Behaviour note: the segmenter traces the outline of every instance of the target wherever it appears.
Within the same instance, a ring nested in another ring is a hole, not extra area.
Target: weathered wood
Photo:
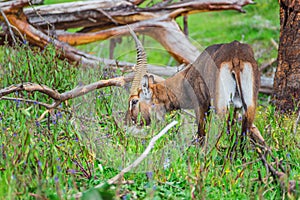
[[[18,13],[16,12],[20,9],[24,9],[22,8],[29,4],[29,0],[12,0],[10,1],[0,2],[0,8],[1,8],[3,12],[8,13],[6,12],[11,12]]]
[[[243,6],[253,3],[251,0],[242,0],[238,1],[234,0],[208,0],[204,1],[192,0],[181,1],[176,3],[166,4],[166,3],[144,8],[136,7],[136,4],[140,3],[139,1],[131,2],[123,0],[117,0],[113,1],[109,0],[99,0],[97,1],[83,1],[42,6],[38,6],[34,8],[27,8],[23,10],[32,25],[41,27],[42,28],[47,28],[50,22],[56,29],[63,29],[85,27],[103,27],[116,26],[116,22],[121,25],[134,23],[135,22],[150,19],[168,14],[173,13],[172,18],[193,13],[210,11],[231,10],[236,10],[243,13]],[[107,15],[114,19],[113,22]]]
[[[24,11],[25,15],[28,17],[29,23],[35,26],[42,28],[47,28],[49,24],[53,25],[57,29],[62,29],[64,30],[70,28],[101,26],[105,27],[106,26],[116,25],[111,19],[103,13],[106,13],[113,18],[117,16],[121,16],[126,13],[131,16],[132,12],[125,11],[130,7],[134,12],[134,5],[128,1],[122,0],[113,1],[109,0],[99,0],[97,1],[84,1],[64,3],[49,5],[40,6],[33,8],[25,8]],[[121,20],[116,19],[117,23],[121,24]]]

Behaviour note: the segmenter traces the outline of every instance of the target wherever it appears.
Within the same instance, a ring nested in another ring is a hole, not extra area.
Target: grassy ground
[[[126,99],[129,93],[123,88],[105,88],[76,99],[65,102],[57,109],[43,115],[47,109],[40,106],[19,101],[0,101],[0,126],[1,130],[0,141],[0,199],[32,199],[36,198],[63,199],[77,192],[90,189],[84,198],[108,199],[112,197],[124,199],[198,199],[273,199],[286,198],[279,185],[268,174],[249,142],[247,143],[245,157],[247,164],[242,163],[240,155],[232,163],[227,157],[229,147],[233,141],[231,135],[227,134],[224,122],[216,120],[212,114],[208,120],[207,133],[210,139],[207,148],[203,149],[193,145],[189,145],[196,129],[193,119],[187,114],[180,112],[171,113],[164,122],[157,122],[140,133],[133,134],[122,122],[126,108]],[[276,56],[276,50],[272,44],[271,39],[278,41],[279,33],[278,6],[276,2],[266,0],[246,7],[247,15],[230,11],[214,13],[203,13],[189,16],[190,37],[200,49],[212,44],[231,41],[235,39],[251,44],[255,50],[258,61],[262,63]],[[120,75],[118,72],[104,72],[101,68],[85,69],[73,66],[57,59],[58,55],[51,46],[41,52],[28,47],[12,48],[3,46],[0,50],[0,88],[27,81],[41,83],[62,92],[72,89],[78,85]],[[295,131],[296,115],[283,115],[275,112],[275,108],[264,99],[258,109],[255,123],[273,151],[275,157],[282,161],[288,172],[288,179],[300,180],[299,126]],[[99,190],[91,190],[94,186],[104,182],[118,173],[122,169],[134,161],[145,149],[151,138],[156,134],[169,122],[177,119],[180,123],[158,141],[151,153],[139,167],[124,176],[127,184],[121,183],[109,188],[105,187]],[[147,37],[145,45],[151,63],[176,64],[159,46]],[[129,47],[128,41],[124,40],[116,49],[115,56],[121,60],[134,58],[133,44]],[[104,42],[80,47],[99,56],[107,56],[108,43]],[[27,98],[43,102],[52,102],[47,96],[37,93],[26,93],[20,92],[9,96]],[[231,128],[232,133],[238,132],[240,128],[239,124]],[[217,146],[216,135],[222,134]],[[270,157],[267,161],[272,162]],[[261,174],[262,180],[258,179]]]

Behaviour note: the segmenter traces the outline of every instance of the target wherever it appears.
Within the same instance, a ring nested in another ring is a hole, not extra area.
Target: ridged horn
[[[147,72],[147,57],[144,49],[141,42],[140,41],[137,37],[135,33],[131,28],[132,27],[128,26],[130,33],[134,39],[136,45],[137,55],[136,71],[135,74],[132,84],[130,92],[130,95],[137,95],[138,89],[140,85],[142,78]]]

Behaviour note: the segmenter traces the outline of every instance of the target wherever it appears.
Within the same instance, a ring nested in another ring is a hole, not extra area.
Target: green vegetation
[[[42,106],[32,103],[27,103],[17,99],[12,101],[0,100],[0,199],[32,199],[36,198],[65,199],[80,191],[88,191],[83,198],[87,199],[101,195],[103,199],[119,198],[124,199],[194,199],[281,199],[284,195],[279,185],[270,177],[248,139],[245,156],[247,164],[243,165],[240,154],[231,162],[227,157],[229,148],[234,140],[234,136],[227,134],[225,123],[216,120],[213,113],[208,117],[207,131],[209,140],[207,148],[203,148],[190,144],[196,129],[193,118],[182,112],[174,112],[167,116],[165,122],[159,122],[145,129],[140,133],[134,133],[123,124],[127,104],[128,86],[124,88],[104,88],[62,103],[57,109],[48,111]],[[236,39],[252,44],[260,63],[276,57],[276,51],[271,43],[271,39],[278,41],[279,34],[278,23],[278,3],[267,0],[246,7],[247,14],[240,14],[232,11],[196,14],[189,17],[190,37],[202,48],[214,43],[228,42]],[[104,71],[102,67],[90,69],[83,68],[58,59],[59,55],[51,45],[42,51],[24,45],[20,47],[0,46],[0,88],[24,82],[33,82],[46,85],[62,93],[83,84],[122,75],[119,71]],[[271,148],[275,157],[282,161],[288,172],[289,179],[300,180],[300,168],[299,127],[295,130],[296,115],[286,116],[276,112],[274,107],[263,98],[263,103],[259,106],[255,123]],[[106,185],[97,190],[92,188],[98,184],[103,183],[134,161],[146,148],[151,138],[161,130],[165,125],[176,119],[180,123],[159,140],[145,161],[131,172],[123,177],[129,183],[119,183],[110,188]],[[146,37],[146,49],[151,63],[159,63],[163,65],[173,62],[167,54],[163,54],[160,46]],[[116,50],[115,57],[121,60],[134,60],[135,54],[133,43],[128,49],[129,42],[123,41]],[[7,96],[34,100],[40,102],[53,103],[49,97],[40,93],[19,92]],[[108,57],[108,42],[104,42],[80,47],[99,56]],[[233,135],[241,129],[238,123],[229,130]],[[216,149],[216,137],[220,133],[221,136]],[[263,180],[259,180],[259,173]],[[268,157],[270,164],[272,159]]]

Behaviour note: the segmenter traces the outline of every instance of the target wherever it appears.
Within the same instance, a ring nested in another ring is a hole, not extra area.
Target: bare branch
[[[40,105],[44,106],[48,109],[54,108],[58,106],[61,102],[78,97],[100,88],[111,86],[124,86],[125,83],[132,81],[134,75],[130,74],[128,75],[123,77],[119,77],[106,80],[101,80],[97,82],[75,88],[69,91],[65,92],[61,94],[53,89],[52,89],[47,86],[34,83],[25,83],[14,85],[1,89],[0,90],[0,99],[9,100],[20,100],[25,101],[31,103],[36,103]],[[36,92],[40,92],[47,95],[55,101],[54,103],[50,105],[45,103],[38,102],[38,101],[22,99],[23,98],[17,98],[3,97],[6,95],[16,92],[21,92],[19,91]]]
[[[6,88],[0,90],[0,97],[16,92],[23,91],[31,92],[38,91],[47,95],[52,98],[52,99],[57,100],[61,99],[61,95],[56,91],[55,91],[47,86],[33,83],[23,83],[21,84],[13,85]]]
[[[128,0],[131,1],[134,5],[138,5],[146,1],[144,0]]]
[[[13,13],[11,12],[15,13],[20,9],[21,9],[25,6],[29,4],[29,0],[12,0],[10,1],[0,2],[0,8],[2,9],[4,13],[8,12]]]

